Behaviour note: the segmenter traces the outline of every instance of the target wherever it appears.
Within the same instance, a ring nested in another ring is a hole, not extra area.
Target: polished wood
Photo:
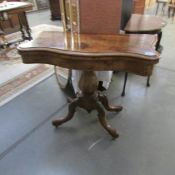
[[[2,21],[4,16],[4,20],[4,21],[7,19],[5,19],[4,15],[7,15],[7,17],[10,21],[11,16],[12,16],[16,15],[17,19],[15,20],[18,20],[21,33],[22,33],[22,37],[25,41],[25,39],[30,39],[28,40],[32,39],[30,30],[26,16],[26,11],[31,10],[33,6],[31,3],[25,2],[8,2],[6,3],[8,4],[1,6],[0,10],[0,14],[2,18]],[[13,24],[11,24],[12,26],[10,27],[13,27]]]
[[[151,15],[147,15],[133,14],[129,20],[127,24],[124,29],[126,33],[143,34],[157,34],[158,38],[156,45],[156,50],[158,50],[160,46],[160,43],[162,35],[162,28],[166,25],[166,21],[160,17]]]
[[[60,20],[61,19],[60,6],[59,1],[57,0],[49,0],[51,15],[51,20]]]
[[[123,71],[127,70],[134,73],[144,75],[150,75],[152,72],[152,66],[158,62],[157,53],[154,48],[156,37],[152,36],[140,35],[96,35],[82,34],[71,37],[70,33],[65,34],[64,32],[42,32],[36,39],[28,43],[23,44],[19,46],[19,51],[23,58],[24,63],[33,63],[35,62],[52,64],[71,69],[88,70],[96,70],[100,71],[105,70],[118,70]],[[137,67],[133,66],[135,64],[139,65]],[[70,45],[71,41],[74,44]],[[148,62],[150,64],[144,64]]]
[[[84,71],[81,76],[79,83],[79,87],[82,92],[82,93],[78,95],[78,97],[73,100],[69,105],[69,110],[67,116],[53,121],[52,124],[57,127],[62,124],[68,121],[73,118],[74,112],[75,114],[76,107],[79,107],[85,109],[90,113],[93,110],[97,110],[98,114],[98,117],[101,124],[104,128],[113,138],[117,138],[118,136],[118,134],[115,129],[112,128],[107,122],[106,118],[105,111],[102,107],[99,102],[101,102],[105,108],[105,109],[109,111],[119,112],[123,109],[122,108],[121,106],[116,106],[116,107],[108,105],[108,101],[105,95],[100,95],[100,94],[96,92],[98,84],[98,81],[96,76],[94,72],[92,71]]]
[[[151,15],[133,14],[132,15],[124,29],[126,33],[131,34],[156,34],[157,36],[157,42],[155,43],[155,47],[157,51],[161,52],[162,50],[162,46],[160,46],[160,44],[162,36],[162,28],[166,25],[166,21],[164,20],[160,17],[155,16]],[[127,71],[125,74],[125,78],[124,83],[123,90],[121,95],[124,96],[125,94],[125,89],[128,75]],[[150,74],[147,79],[147,83],[146,84],[148,88],[150,85],[149,81],[150,79]]]
[[[162,18],[157,16],[151,15],[132,14],[132,15],[124,29],[127,32],[140,33],[140,32],[144,33],[149,32],[155,32],[155,33],[160,30],[166,25],[166,21]]]
[[[114,138],[118,137],[118,132],[107,123],[105,112],[101,105],[102,104],[106,110],[110,111],[119,112],[122,110],[122,106],[110,106],[106,96],[102,95],[97,92],[98,82],[97,78],[94,72],[96,70],[116,70],[130,72],[140,75],[149,75],[152,73],[153,65],[159,61],[159,55],[154,48],[154,44],[156,39],[155,36],[139,35],[100,35],[80,34],[80,35],[61,32],[42,32],[37,38],[30,42],[19,45],[18,50],[22,57],[24,63],[44,63],[51,64],[66,68],[83,70],[81,76],[79,83],[79,87],[81,91],[75,99],[70,101],[68,113],[65,117],[53,121],[52,124],[56,127],[72,119],[75,112],[78,106],[90,112],[93,110],[97,110],[99,121],[106,131]]]

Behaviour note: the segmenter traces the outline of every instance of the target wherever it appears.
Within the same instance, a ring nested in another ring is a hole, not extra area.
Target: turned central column
[[[80,78],[79,83],[78,82],[79,87],[83,94],[84,95],[89,94],[87,95],[94,94],[97,89],[98,85],[98,82],[95,72],[91,71],[83,71]]]

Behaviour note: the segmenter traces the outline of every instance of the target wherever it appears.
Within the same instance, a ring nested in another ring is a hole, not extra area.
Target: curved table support
[[[79,82],[79,87],[81,91],[77,98],[74,99],[70,102],[68,110],[68,114],[63,118],[55,120],[52,122],[53,126],[57,127],[62,124],[72,119],[74,114],[76,111],[76,107],[80,107],[90,112],[93,110],[97,110],[98,114],[98,117],[101,124],[104,128],[113,138],[117,138],[119,136],[115,129],[112,128],[108,123],[106,119],[105,111],[102,106],[103,105],[107,111],[119,112],[122,110],[122,106],[111,106],[109,105],[107,97],[105,95],[101,95],[98,91],[97,93],[98,82],[97,78],[94,72],[92,71],[83,71]]]

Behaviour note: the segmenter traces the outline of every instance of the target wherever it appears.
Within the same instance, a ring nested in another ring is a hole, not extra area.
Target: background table
[[[161,18],[161,17],[150,15],[132,14],[132,15],[125,27],[124,30],[127,34],[153,34],[157,35],[157,41],[155,45],[155,49],[160,52],[162,52],[163,47],[160,44],[162,36],[162,28],[166,25],[166,21]],[[125,91],[128,74],[126,71],[125,76],[124,83],[122,93],[121,95],[123,96],[125,95]],[[148,88],[150,85],[150,76],[148,76],[146,85],[147,85]]]
[[[162,37],[162,28],[166,25],[166,21],[161,18],[161,17],[150,15],[132,14],[131,18],[129,20],[124,29],[125,32],[129,34],[155,34],[159,37],[158,38],[156,45],[156,50],[158,50],[160,46],[160,42]]]
[[[26,11],[31,10],[33,6],[31,3],[25,2],[8,2],[5,4],[1,3],[0,6],[0,12],[1,20],[6,20],[11,16],[9,15],[17,14],[20,26],[20,30],[22,35],[22,39],[25,40],[30,40],[32,39],[31,32],[30,28],[29,27],[26,15]]]

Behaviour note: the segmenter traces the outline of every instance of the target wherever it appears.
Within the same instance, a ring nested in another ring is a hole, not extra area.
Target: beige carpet
[[[44,79],[48,77],[53,74],[53,66],[44,64],[23,64],[20,56],[17,52],[16,47],[16,45],[14,45],[9,48],[0,50],[0,106],[3,105],[11,100],[28,89],[40,82]],[[45,31],[58,31],[62,30],[62,28],[55,26],[43,24],[32,28],[32,37],[35,38],[40,32]],[[18,39],[16,38],[20,38],[20,32],[16,32],[18,33],[14,33],[7,36],[8,41],[12,41]]]

